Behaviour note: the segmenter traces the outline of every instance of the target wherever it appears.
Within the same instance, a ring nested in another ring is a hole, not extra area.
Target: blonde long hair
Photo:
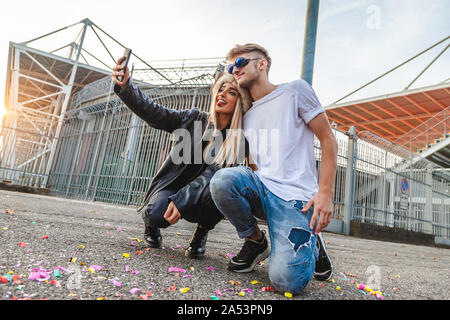
[[[252,100],[248,89],[241,88],[231,74],[227,73],[224,73],[218,77],[211,88],[211,102],[208,128],[211,122],[214,126],[214,131],[206,150],[210,150],[215,135],[220,133],[218,126],[218,116],[215,110],[215,103],[218,92],[224,83],[230,83],[237,88],[239,95],[236,101],[236,105],[226,137],[214,158],[213,162],[220,167],[236,165],[244,160],[239,157],[243,154],[239,152],[246,149],[244,144],[245,138],[242,131],[242,119],[244,114],[248,111],[252,104]]]

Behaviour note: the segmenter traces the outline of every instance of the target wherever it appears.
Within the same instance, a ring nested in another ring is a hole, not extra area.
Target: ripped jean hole
[[[304,246],[310,246],[311,242],[311,234],[307,231],[303,229],[299,228],[292,228],[289,234],[288,238],[292,245],[295,252],[296,254],[300,248]]]

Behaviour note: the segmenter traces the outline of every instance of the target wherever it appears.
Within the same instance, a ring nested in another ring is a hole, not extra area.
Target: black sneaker
[[[330,280],[333,274],[334,268],[330,257],[327,252],[323,238],[320,232],[317,236],[317,240],[316,244],[318,249],[318,257],[315,268],[314,276],[315,280],[324,281]]]
[[[268,257],[270,252],[267,239],[266,238],[263,230],[263,238],[259,242],[246,238],[243,246],[240,252],[236,256],[231,259],[228,265],[228,270],[241,273],[245,273],[253,271],[254,268],[258,262],[262,261]]]
[[[160,248],[162,243],[162,237],[159,228],[147,227],[146,227],[144,235],[144,240],[147,245],[152,248]]]
[[[185,255],[189,258],[193,259],[197,259],[202,258],[205,254],[205,249],[209,230],[202,227],[197,226],[190,240],[190,244],[188,249],[186,250]]]

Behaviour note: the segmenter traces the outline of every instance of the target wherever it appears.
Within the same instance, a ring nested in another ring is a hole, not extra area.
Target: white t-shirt
[[[318,192],[318,182],[314,151],[314,134],[307,124],[319,114],[324,111],[311,86],[305,80],[296,80],[291,82],[282,84],[269,94],[254,102],[252,106],[243,118],[243,130],[249,145],[250,156],[259,169],[255,172],[267,188],[278,197],[287,201],[294,200],[308,201]]]

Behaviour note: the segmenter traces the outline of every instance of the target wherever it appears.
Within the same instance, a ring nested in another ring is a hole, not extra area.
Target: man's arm
[[[319,140],[322,148],[321,170],[318,193],[309,201],[302,211],[307,212],[311,206],[314,206],[314,211],[309,228],[313,229],[315,223],[318,217],[318,220],[315,232],[317,234],[331,222],[333,205],[332,199],[334,191],[335,178],[337,167],[337,142],[331,128],[327,117],[325,113],[321,113],[308,123],[308,125],[312,130]]]

